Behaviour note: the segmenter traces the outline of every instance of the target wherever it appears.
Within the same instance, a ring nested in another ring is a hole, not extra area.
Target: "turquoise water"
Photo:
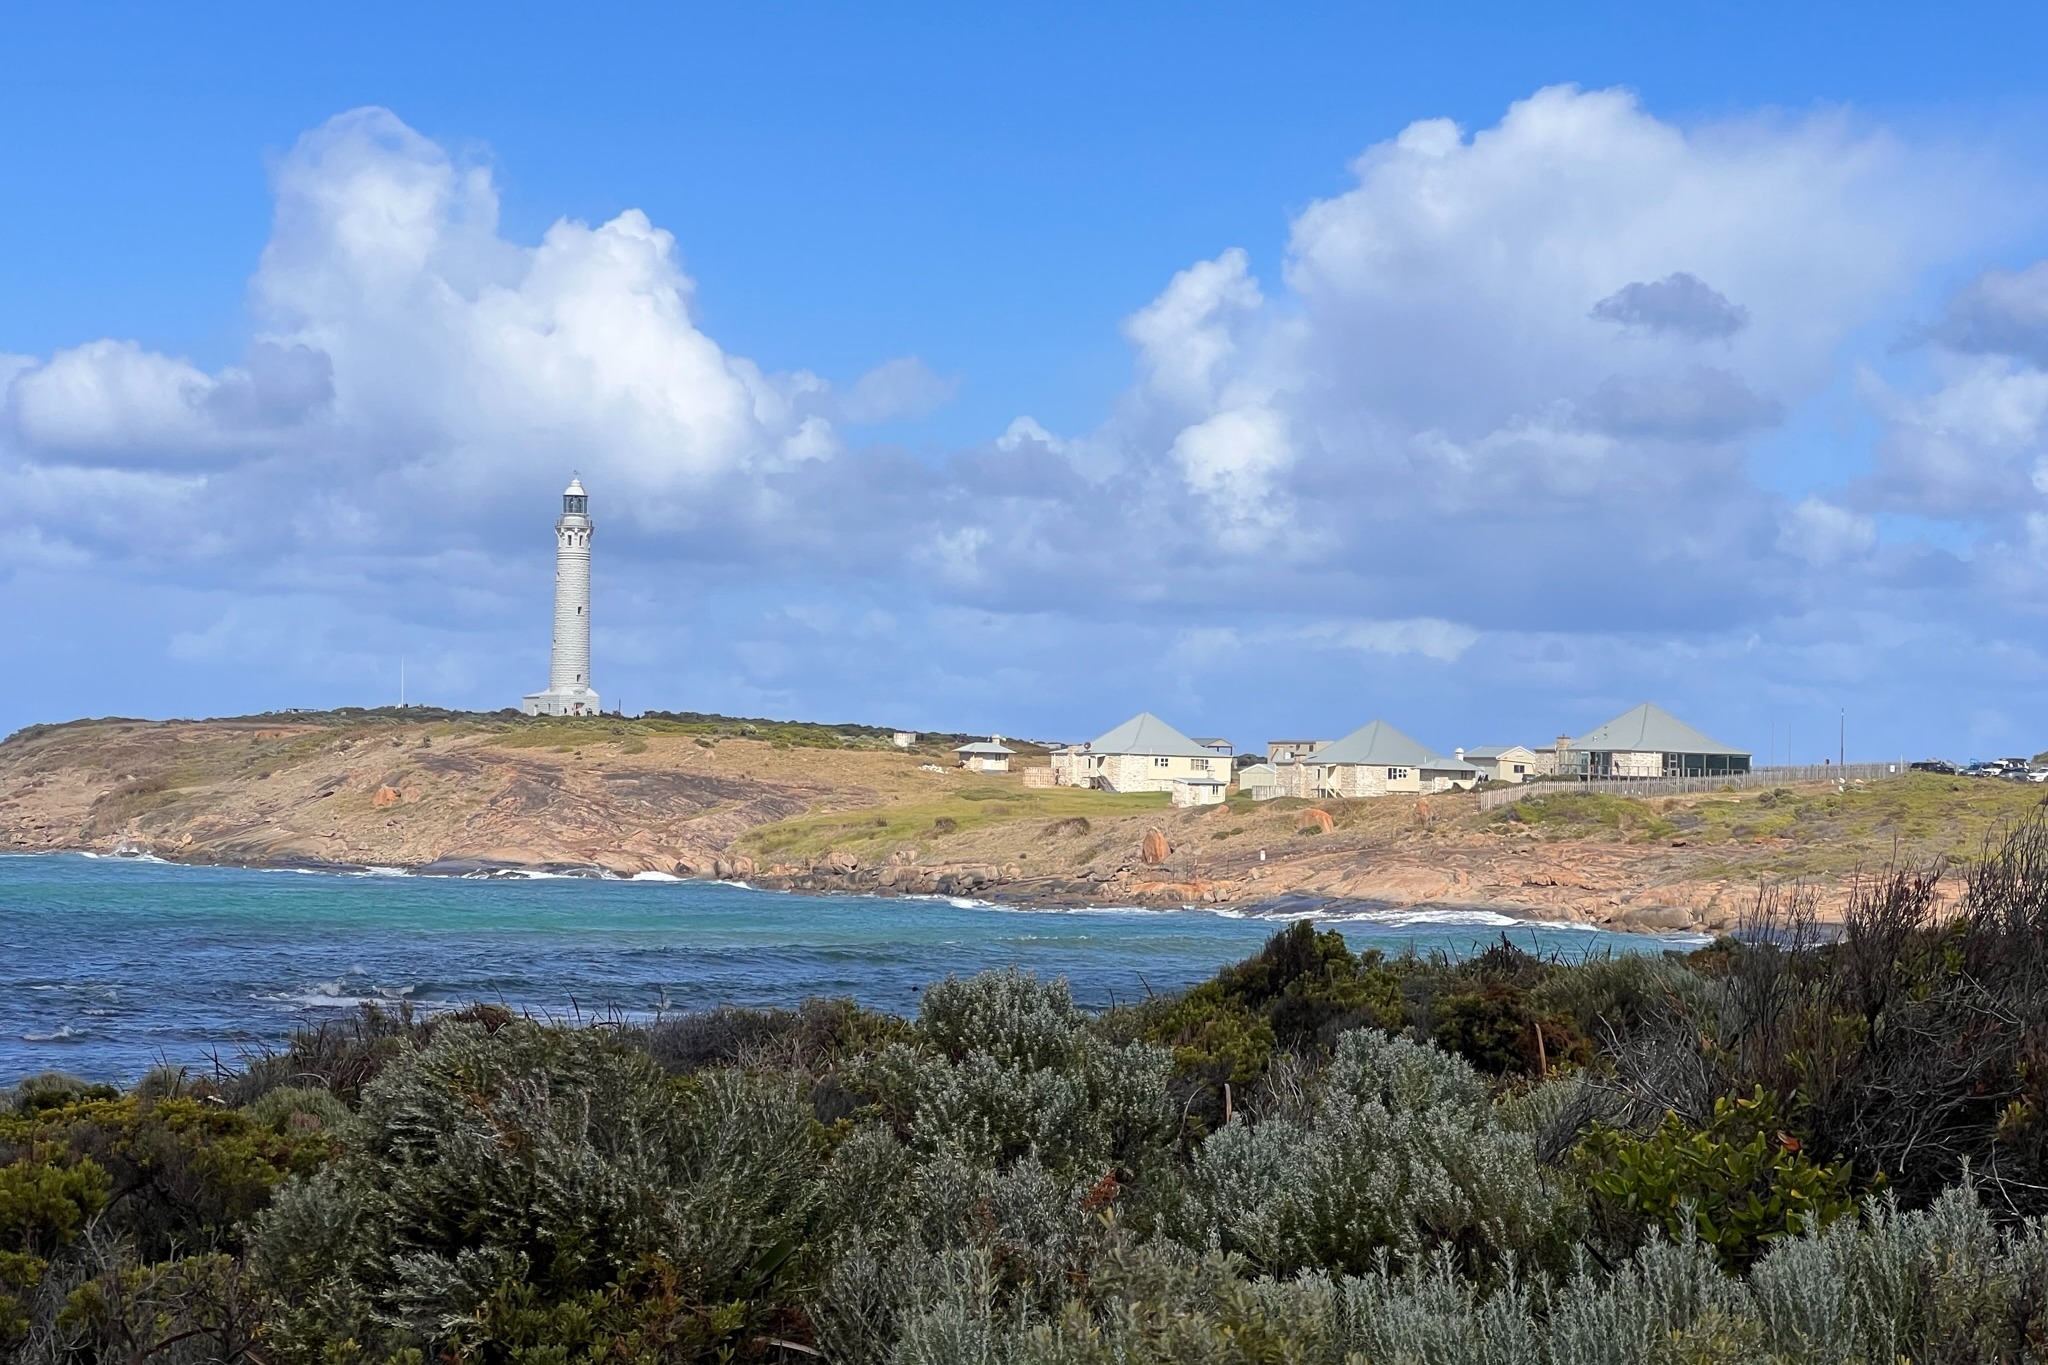
[[[924,984],[945,975],[1011,965],[1069,980],[1078,1000],[1093,1006],[1187,985],[1250,953],[1299,910],[1235,916],[1199,910],[1014,910],[967,901],[790,895],[708,882],[555,879],[477,880],[205,868],[65,855],[0,856],[0,1084],[47,1067],[110,1080],[131,1080],[160,1060],[197,1066],[279,1043],[292,1028],[364,1001],[410,1000],[429,1009],[485,1000],[563,1020],[721,1005],[789,1005],[811,995],[850,996],[874,1007],[910,1013]],[[1658,940],[1582,929],[1520,925],[1479,911],[1353,912],[1325,914],[1355,948],[1476,951],[1506,933],[1519,947],[1567,956],[1667,947]]]

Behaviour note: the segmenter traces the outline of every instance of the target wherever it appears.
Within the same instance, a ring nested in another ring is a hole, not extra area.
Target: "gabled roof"
[[[1277,776],[1277,769],[1273,764],[1262,762],[1248,765],[1238,771],[1238,776],[1241,783],[1245,777],[1255,774],[1263,776],[1269,775]]]
[[[1518,751],[1534,756],[1535,752],[1522,745],[1509,745],[1507,746],[1484,746],[1465,748],[1464,753],[1465,759],[1497,759],[1508,753]]]
[[[999,743],[983,741],[971,743],[957,747],[955,752],[960,754],[975,755],[1013,755],[1015,751]]]
[[[1431,765],[1439,757],[1413,739],[1381,720],[1375,721],[1315,751],[1306,757],[1305,762],[1323,766],[1348,765],[1421,767]]]
[[[1091,742],[1087,747],[1094,754],[1119,754],[1156,757],[1190,757],[1213,758],[1213,753],[1149,712],[1142,712]]]
[[[1747,752],[1714,741],[1653,704],[1645,702],[1572,741],[1573,749],[1597,752],[1655,752],[1747,756]]]

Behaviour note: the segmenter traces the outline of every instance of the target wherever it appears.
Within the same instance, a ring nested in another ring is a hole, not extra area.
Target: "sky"
[[[1333,737],[1381,717],[1436,749],[1550,741],[1650,699],[1765,760],[1954,758],[2048,750],[2048,109],[2037,74],[2048,12],[2016,5],[1094,6],[357,5],[14,6],[0,49],[0,625],[0,730],[91,715],[196,716],[398,700],[495,710],[546,684],[554,512],[572,470],[588,485],[595,524],[593,679],[607,704],[1081,740],[1145,708],[1199,735]]]

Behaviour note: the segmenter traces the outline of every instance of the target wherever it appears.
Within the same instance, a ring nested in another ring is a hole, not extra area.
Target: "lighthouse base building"
[[[599,714],[601,707],[599,695],[593,689],[586,688],[558,691],[552,688],[539,692],[525,695],[520,708],[523,714],[531,716],[579,716]]]
[[[550,682],[546,690],[524,696],[521,709],[527,715],[572,716],[600,714],[600,695],[590,686],[590,567],[592,523],[588,513],[588,498],[578,478],[573,480],[563,494],[561,515],[556,524],[557,567]]]

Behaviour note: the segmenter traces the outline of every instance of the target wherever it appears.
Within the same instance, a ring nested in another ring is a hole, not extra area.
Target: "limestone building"
[[[1384,722],[1377,720],[1276,770],[1287,796],[1349,798],[1405,793],[1423,794],[1471,787],[1481,778],[1479,770],[1463,760],[1441,756]]]
[[[1677,777],[1708,777],[1749,773],[1753,755],[1710,738],[1651,703],[1643,703],[1578,738],[1558,743],[1558,773],[1590,779],[1651,779]]]
[[[590,579],[592,522],[589,516],[588,497],[579,479],[574,477],[562,496],[562,512],[555,525],[557,544],[556,583],[550,677],[547,689],[524,697],[521,710],[528,715],[574,716],[599,714],[601,707],[600,697],[590,685]]]
[[[1056,785],[1089,787],[1118,792],[1176,792],[1176,782],[1194,782],[1182,804],[1207,804],[1221,799],[1232,761],[1201,745],[1150,713],[1141,713],[1089,743],[1065,749],[1053,754],[1052,767]]]

